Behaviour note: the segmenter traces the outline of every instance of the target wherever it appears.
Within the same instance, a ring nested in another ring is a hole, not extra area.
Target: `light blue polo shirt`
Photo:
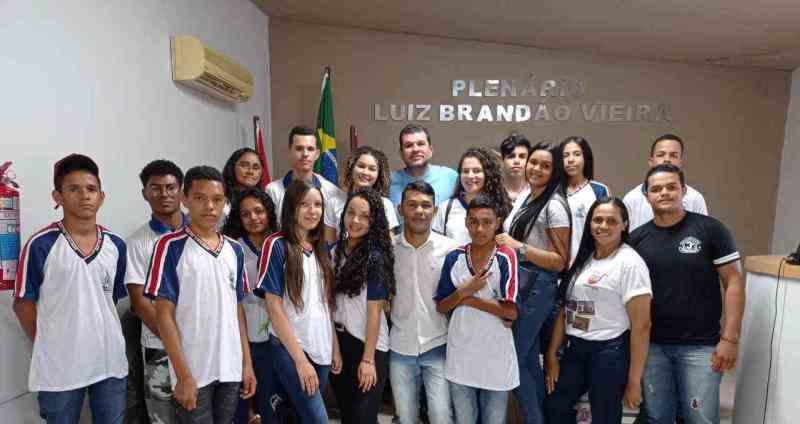
[[[439,205],[442,201],[451,198],[458,182],[458,173],[449,167],[433,165],[428,165],[428,169],[424,176],[416,178],[411,176],[403,169],[392,172],[391,176],[390,191],[390,199],[396,206],[400,205],[402,198],[402,193],[406,185],[414,181],[418,181],[422,180],[430,184],[433,188],[435,192],[435,200],[434,204]]]

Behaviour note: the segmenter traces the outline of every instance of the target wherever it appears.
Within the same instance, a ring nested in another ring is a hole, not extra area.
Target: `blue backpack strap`
[[[590,185],[597,199],[608,196],[608,190],[603,184],[592,181],[590,181]]]

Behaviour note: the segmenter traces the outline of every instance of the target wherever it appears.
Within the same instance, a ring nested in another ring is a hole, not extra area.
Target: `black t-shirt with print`
[[[722,304],[718,267],[740,259],[734,240],[727,228],[716,219],[687,211],[685,218],[671,227],[658,227],[652,220],[638,228],[631,235],[629,243],[645,261],[649,269],[653,292],[651,342],[666,344],[710,345],[718,343],[719,339]]]

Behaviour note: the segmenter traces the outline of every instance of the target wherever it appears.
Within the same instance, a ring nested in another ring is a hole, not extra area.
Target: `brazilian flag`
[[[321,175],[332,183],[337,184],[338,165],[336,155],[335,125],[334,120],[334,114],[331,84],[331,69],[327,66],[323,77],[320,102],[317,117],[316,134],[317,142],[317,146],[321,154],[315,164],[315,172]]]

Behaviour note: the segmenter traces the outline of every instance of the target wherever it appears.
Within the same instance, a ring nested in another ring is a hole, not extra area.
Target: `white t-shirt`
[[[555,228],[570,228],[570,217],[566,207],[566,202],[560,194],[554,193],[546,205],[539,214],[535,222],[525,243],[531,246],[542,249],[547,249],[551,242],[545,230]],[[503,227],[504,232],[510,232],[511,225],[523,206],[529,199],[530,191],[524,196],[518,197],[514,204],[511,212],[505,221]]]
[[[324,221],[324,224],[329,227],[335,229],[338,238],[341,219],[343,215],[345,205],[347,198],[346,194],[334,197],[332,201],[332,208],[326,205]],[[385,197],[382,197],[382,201],[389,229],[391,230],[395,228],[399,225],[395,207],[391,200]]]
[[[124,283],[126,248],[123,240],[103,227],[97,226],[97,243],[89,256],[83,256],[61,222],[56,222],[35,233],[27,242],[20,255],[14,297],[28,300],[36,304],[36,331],[30,367],[28,384],[30,392],[47,391],[66,391],[84,387],[110,377],[123,378],[128,374],[128,365],[125,353],[125,343],[114,302],[126,295]]]
[[[447,353],[445,363],[445,377],[449,381],[466,386],[495,391],[507,391],[519,386],[519,372],[512,330],[504,326],[502,320],[497,316],[469,306],[459,306],[451,311],[447,340]],[[517,280],[517,260],[515,252],[507,247],[498,247],[492,260],[486,285],[472,296],[482,299],[516,303],[518,285]],[[474,274],[469,256],[470,245],[452,250],[445,259],[435,298],[437,302],[443,300],[469,281]]]
[[[138,229],[126,239],[127,251],[127,262],[125,280],[125,285],[145,285],[146,277],[150,263],[150,259],[154,249],[157,240],[163,235],[174,230],[152,217],[150,221],[142,226]],[[146,325],[142,324],[141,343],[143,347],[153,349],[164,349],[162,341]]]
[[[628,210],[630,222],[629,227],[629,232],[633,232],[637,228],[653,219],[653,213],[652,208],[645,195],[643,184],[640,184],[626,194],[623,200]],[[687,191],[682,202],[684,210],[704,215],[708,215],[708,209],[704,197],[700,192],[688,185],[686,185]]]
[[[610,196],[610,191],[606,185],[595,181],[587,181],[584,186],[574,193],[566,195],[572,217],[571,239],[570,246],[570,265],[576,256],[582,239],[588,212],[592,205],[598,198],[596,194],[596,190],[604,192],[606,196]]]
[[[406,356],[416,356],[445,344],[447,340],[447,318],[437,311],[434,298],[446,255],[457,247],[457,243],[453,240],[431,231],[426,242],[417,248],[408,243],[403,232],[394,241],[396,292],[392,302],[391,315],[392,327],[390,333],[391,350]]]
[[[351,297],[342,293],[337,294],[335,299],[337,306],[334,319],[336,323],[343,325],[349,334],[366,343],[366,333],[368,301],[383,300],[388,299],[389,293],[387,288],[375,272],[368,272],[367,287],[363,287],[357,296]],[[381,312],[378,338],[376,346],[377,350],[384,352],[389,351],[389,332],[386,314]],[[335,252],[335,244],[330,251]]]
[[[238,316],[238,305],[249,291],[242,247],[239,243],[225,236],[220,235],[220,243],[215,248],[208,246],[187,227],[163,236],[157,242],[146,280],[145,294],[149,297],[167,299],[175,304],[175,320],[180,336],[180,343],[189,368],[199,387],[203,387],[215,381],[224,382],[239,382],[242,377],[242,352]],[[173,388],[177,381],[175,371],[170,360],[170,375]]]
[[[301,294],[304,306],[302,310],[295,308],[285,289],[285,267],[287,259],[287,248],[283,233],[276,233],[266,238],[260,259],[258,283],[254,290],[259,297],[264,297],[266,292],[283,298],[283,309],[300,346],[317,365],[331,365],[333,340],[331,315],[325,299],[323,275],[314,252],[304,251],[302,260],[303,278],[303,288]],[[278,337],[271,322],[269,329],[271,335]]]
[[[269,319],[266,307],[266,303],[264,299],[251,292],[244,298],[243,305],[246,317],[248,333],[248,340],[253,343],[266,342],[269,338]],[[258,276],[258,267],[260,256],[260,248],[252,244],[246,236],[238,240],[243,247],[246,271],[248,276]]]
[[[609,340],[619,336],[630,328],[630,322],[626,309],[627,302],[634,297],[646,294],[652,295],[651,283],[648,268],[644,261],[631,246],[623,243],[616,252],[608,257],[597,260],[593,256],[588,259],[567,295],[566,309],[567,321],[566,334],[584,339],[598,341]]]
[[[432,230],[454,240],[460,245],[465,245],[471,243],[471,238],[466,227],[467,206],[461,198],[455,198],[446,200],[438,205],[437,212],[432,221]],[[447,211],[448,202],[451,206],[448,218]],[[445,221],[447,222],[446,228]]]
[[[283,199],[285,194],[286,188],[293,180],[293,172],[289,171],[282,179],[271,181],[266,188],[266,192],[274,202],[275,206],[276,216],[279,221],[281,220],[282,207]],[[344,197],[345,193],[335,185],[320,175],[314,174],[311,182],[315,187],[319,188],[322,193],[325,210],[334,208],[334,203],[335,199]]]

